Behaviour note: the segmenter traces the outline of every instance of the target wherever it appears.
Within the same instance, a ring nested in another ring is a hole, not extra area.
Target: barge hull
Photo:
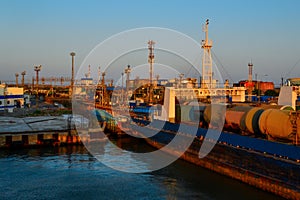
[[[205,157],[200,159],[198,155],[204,137],[195,137],[193,142],[185,153],[180,158],[187,161],[229,177],[241,181],[250,185],[283,197],[289,199],[300,199],[300,171],[299,169],[300,165],[294,160],[289,160],[271,155],[251,149],[234,146],[218,141],[211,152]],[[176,133],[176,128],[177,124],[173,124],[167,123],[160,132],[159,132],[154,136],[149,138],[145,138],[146,142],[152,146],[158,149],[162,148],[172,140],[176,134],[182,134],[180,133]],[[133,131],[142,131],[137,125],[132,125]],[[170,148],[167,153],[177,156]],[[174,128],[173,132],[169,130]]]
[[[276,179],[265,176],[255,172],[222,162],[212,156],[209,155],[204,158],[199,159],[198,152],[190,149],[184,153],[180,158],[187,161],[218,173],[232,178],[241,181],[250,185],[261,189],[265,191],[270,192],[288,199],[300,199],[300,195],[299,188],[297,189],[293,188],[293,186],[287,186],[286,183],[281,180]],[[165,145],[150,139],[146,139],[146,142],[152,146],[158,149],[162,148]],[[215,147],[213,151],[218,151],[217,148],[221,152],[219,148]],[[173,154],[170,150],[168,153]],[[284,169],[280,169],[281,172]]]

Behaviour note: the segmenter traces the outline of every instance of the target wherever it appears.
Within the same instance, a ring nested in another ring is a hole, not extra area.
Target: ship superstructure
[[[279,195],[288,199],[300,199],[299,179],[300,175],[299,168],[300,159],[299,142],[299,113],[294,111],[290,102],[295,102],[296,93],[295,88],[287,86],[282,87],[278,102],[281,105],[262,105],[255,107],[249,104],[234,105],[228,104],[223,114],[224,101],[218,101],[218,99],[231,98],[231,102],[244,102],[246,87],[230,87],[227,80],[221,88],[213,78],[211,50],[212,42],[208,38],[208,19],[204,28],[205,38],[202,42],[203,53],[201,86],[193,84],[193,80],[184,80],[181,74],[179,84],[175,83],[172,87],[164,86],[164,98],[163,105],[155,107],[151,106],[136,106],[131,112],[132,123],[131,130],[136,135],[146,135],[145,133],[153,135],[152,137],[145,137],[146,142],[156,148],[165,152],[224,175],[228,176],[269,192]],[[177,136],[187,139],[192,137],[194,140],[186,151],[179,155],[180,144],[174,148],[170,145]],[[210,143],[215,146],[205,157],[200,157],[201,149]],[[214,134],[210,135],[209,131],[219,130],[219,124],[224,118],[224,124],[217,139]],[[252,61],[249,66],[248,91],[252,85]],[[281,95],[285,102],[281,104]],[[202,101],[213,104],[198,103]]]
[[[203,55],[202,58],[202,73],[201,84],[200,88],[198,87],[188,87],[190,88],[179,87],[169,88],[174,91],[174,92],[178,98],[182,97],[189,98],[188,92],[189,94],[191,90],[192,92],[191,94],[201,100],[213,97],[228,97],[231,101],[236,102],[245,102],[245,95],[246,87],[230,87],[228,80],[224,80],[224,84],[220,83],[220,81],[213,78],[214,73],[213,70],[213,62],[211,52],[213,42],[209,38],[208,34],[208,30],[209,20],[206,20],[203,30],[205,34],[205,38],[202,42]],[[186,80],[182,80],[179,82],[183,82],[189,79],[188,78]]]
[[[181,101],[186,101],[193,100],[197,99],[197,101],[209,103],[214,102],[245,102],[246,87],[230,87],[228,80],[226,80],[224,84],[219,84],[218,85],[219,81],[212,78],[214,73],[212,69],[213,63],[211,52],[212,45],[213,41],[209,39],[208,34],[208,28],[209,22],[207,19],[203,29],[205,33],[205,40],[202,40],[203,57],[202,58],[202,72],[201,87],[197,87],[197,84],[194,84],[195,87],[182,87],[182,82],[187,81],[180,79],[180,84],[175,84],[174,87],[165,87],[164,100],[164,104],[165,116],[157,116],[157,119],[166,119],[170,121],[173,121],[175,117],[175,99],[179,99]]]

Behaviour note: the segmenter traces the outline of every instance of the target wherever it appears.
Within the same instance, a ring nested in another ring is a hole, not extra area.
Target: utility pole
[[[154,46],[155,42],[153,40],[149,40],[148,43],[149,55],[148,57],[149,69],[150,67],[149,72],[149,76],[150,74],[149,81],[150,83],[149,88],[149,104],[152,104],[153,100],[152,98],[153,96],[153,71],[154,55]]]
[[[19,74],[17,73],[15,73],[16,81],[16,87],[18,87],[18,78]]]
[[[24,89],[24,76],[26,75],[26,71],[24,71],[21,73],[22,77],[22,86]]]

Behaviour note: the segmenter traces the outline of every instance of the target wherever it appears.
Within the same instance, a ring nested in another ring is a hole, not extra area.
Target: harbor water
[[[167,167],[157,171],[149,173],[140,173],[136,174],[120,172],[110,168],[100,162],[96,159],[86,150],[84,146],[69,146],[65,147],[50,147],[23,149],[5,150],[0,150],[0,199],[89,199],[208,199],[281,199],[281,198],[234,180],[186,162],[179,160]],[[151,151],[151,148],[147,144],[140,140],[123,138],[111,140],[124,148],[137,152]],[[107,143],[105,148],[108,152],[111,144]],[[112,157],[111,162],[115,162]]]

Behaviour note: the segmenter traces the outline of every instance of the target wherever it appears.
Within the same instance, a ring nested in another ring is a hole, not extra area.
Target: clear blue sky
[[[78,67],[88,53],[99,43],[112,35],[125,30],[139,27],[152,26],[169,28],[182,32],[199,41],[203,38],[202,25],[206,18],[210,18],[210,37],[214,42],[213,51],[234,81],[247,78],[247,63],[252,59],[254,66],[254,73],[258,73],[261,79],[273,80],[278,83],[281,76],[300,77],[300,61],[291,72],[287,74],[300,58],[300,1],[294,0],[258,0],[244,1],[236,0],[178,1],[174,0],[128,1],[108,1],[34,0],[19,1],[11,0],[2,0],[0,4],[0,25],[1,29],[0,46],[0,80],[14,80],[14,74],[26,70],[29,78],[34,75],[33,66],[39,64],[44,65],[40,76],[70,76],[70,59],[69,52],[76,51],[76,66]]]

